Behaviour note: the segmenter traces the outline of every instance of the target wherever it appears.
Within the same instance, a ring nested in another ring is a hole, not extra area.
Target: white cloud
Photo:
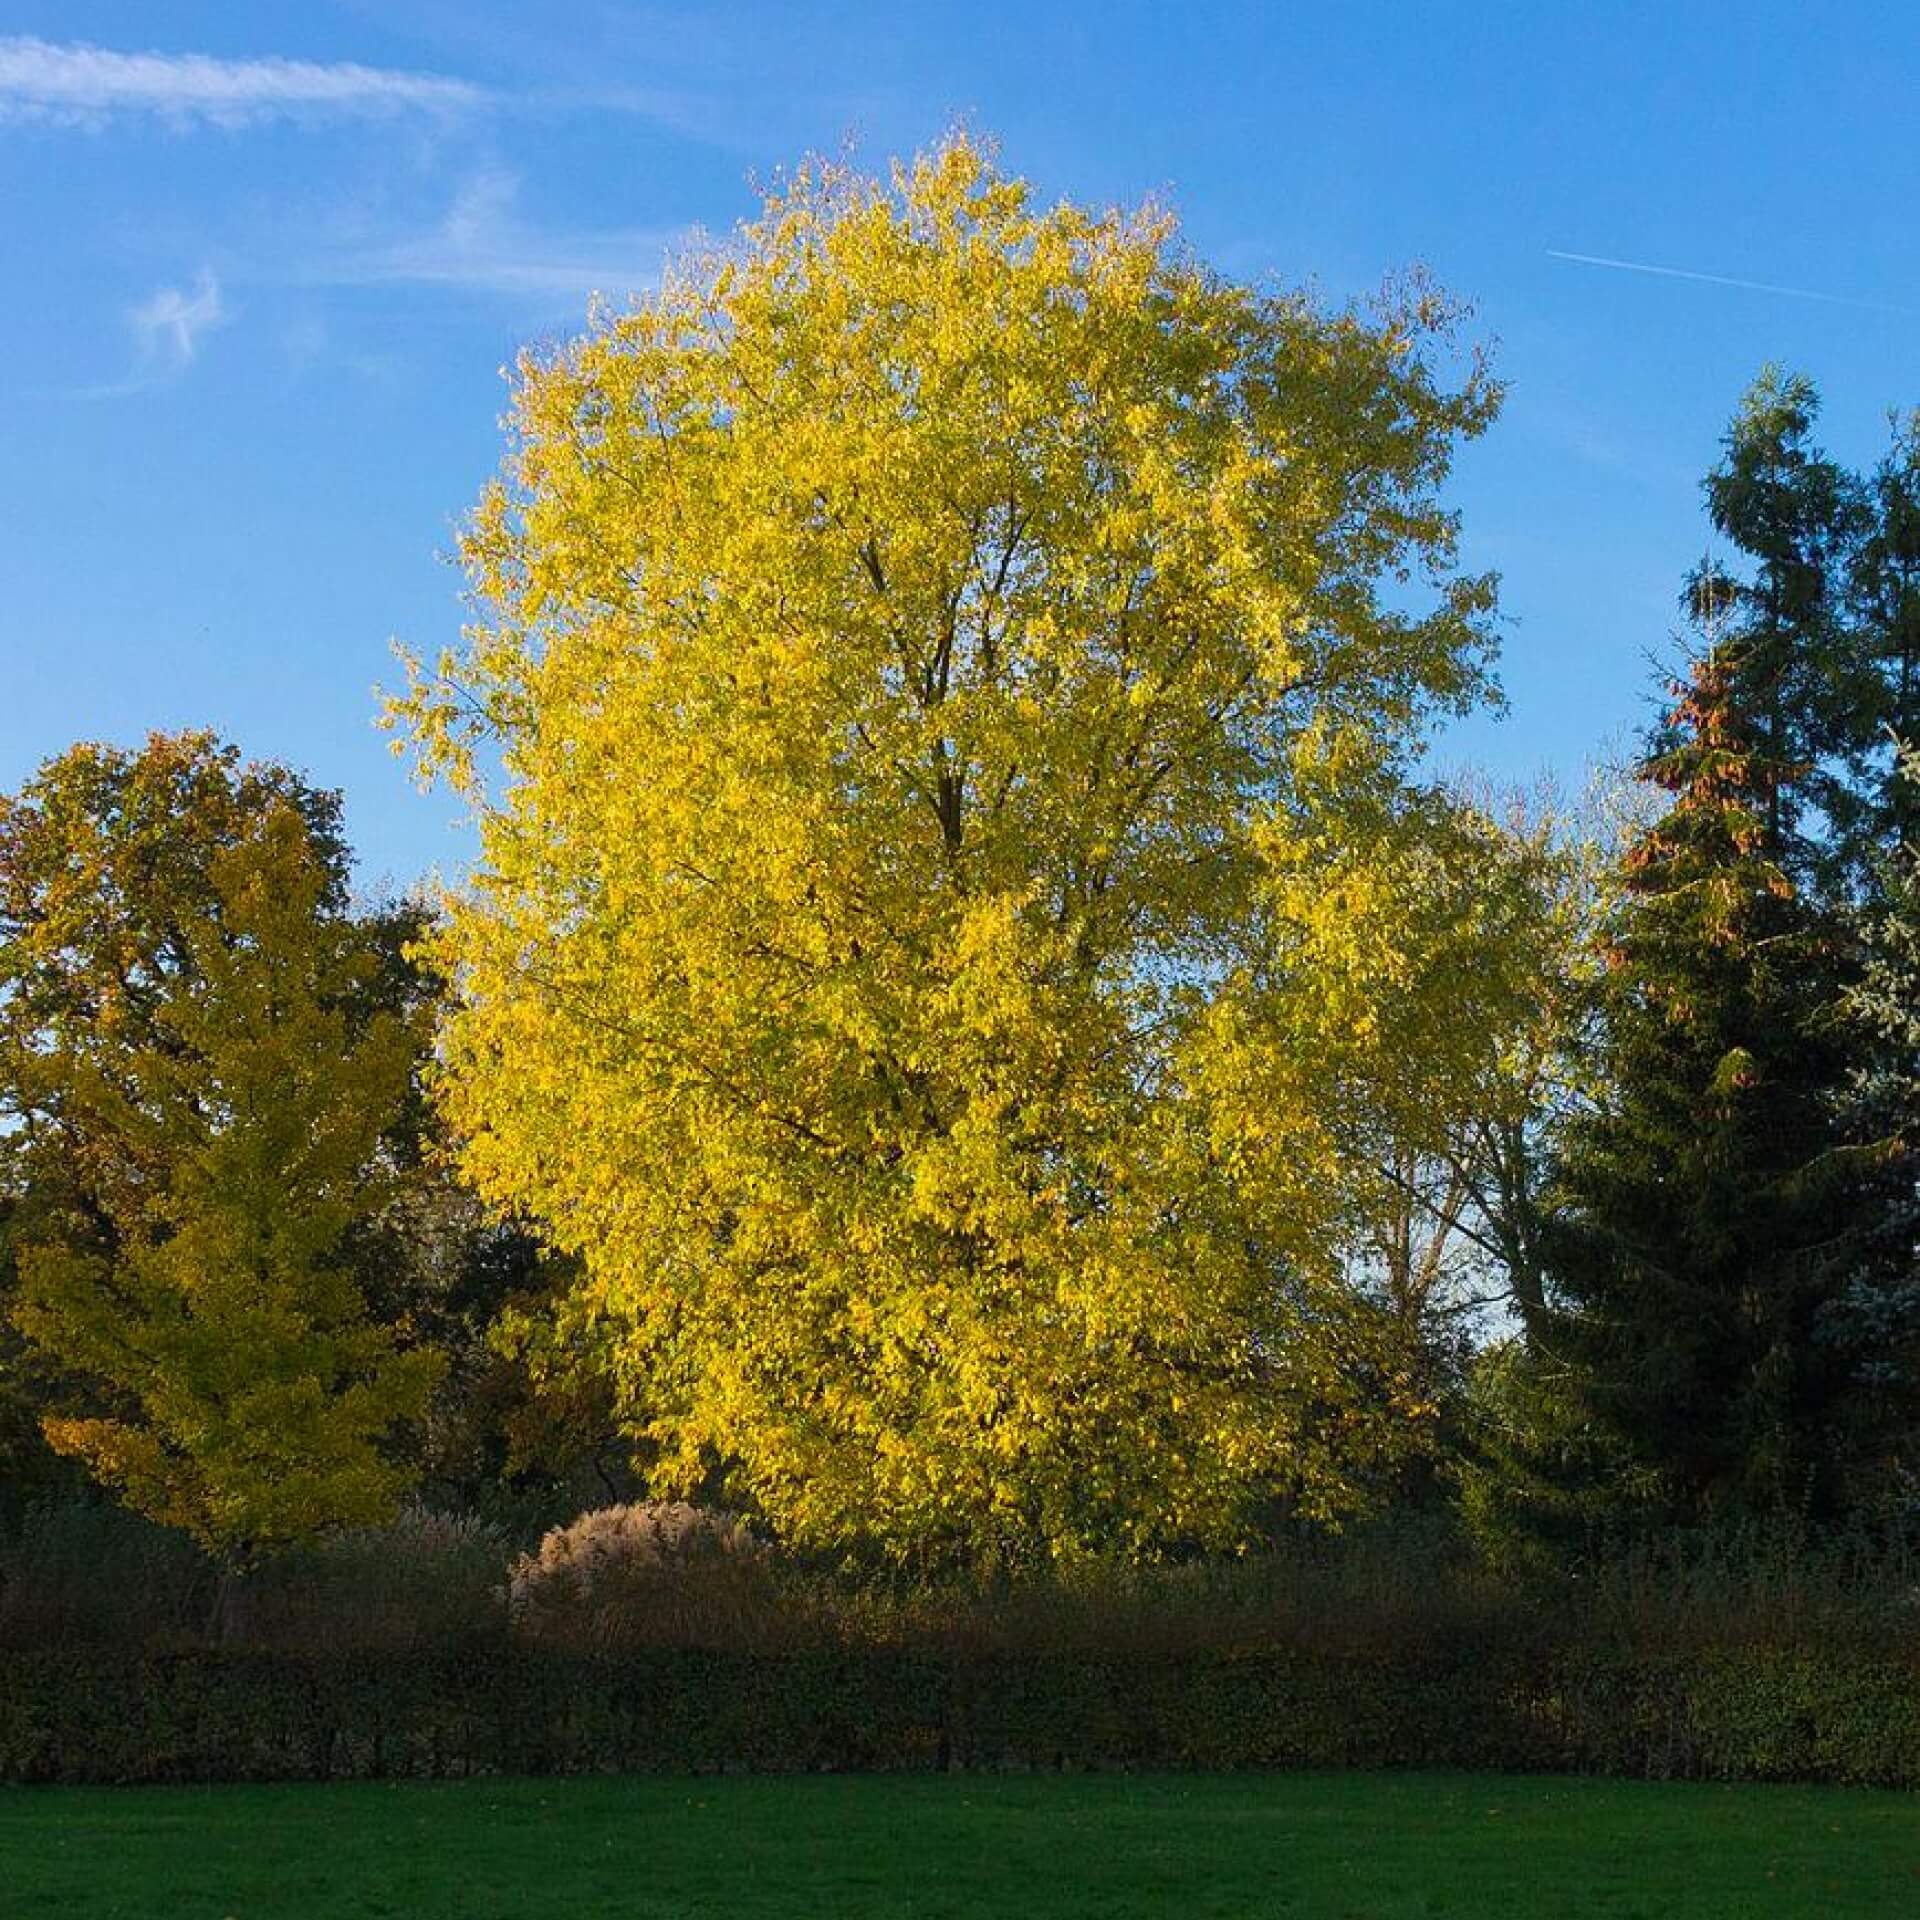
[[[452,112],[478,105],[488,96],[467,82],[436,75],[373,68],[353,63],[318,63],[273,57],[231,60],[201,54],[127,53],[86,45],[15,36],[0,38],[0,115],[95,127],[117,114],[148,114],[180,127],[203,123],[230,129],[273,118],[392,114],[409,111]]]
[[[195,359],[201,335],[222,323],[226,317],[217,280],[208,270],[201,271],[190,294],[177,287],[163,287],[130,311],[129,320],[139,345],[142,361],[150,371],[180,373]]]

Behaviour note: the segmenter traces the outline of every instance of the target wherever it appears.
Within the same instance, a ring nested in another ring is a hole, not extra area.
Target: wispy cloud
[[[1920,314],[1920,309],[1830,292],[1676,267],[1547,248],[1547,258],[1593,267],[1720,286],[1876,312],[1912,317]]]
[[[665,228],[556,233],[537,230],[518,214],[518,176],[501,169],[488,169],[470,179],[457,194],[444,219],[428,232],[382,246],[315,262],[302,277],[319,284],[346,285],[410,284],[435,286],[557,303],[577,304],[596,291],[616,300],[655,281],[663,252],[681,235]]]
[[[89,127],[100,127],[117,115],[148,115],[180,128],[201,123],[230,129],[272,119],[458,112],[481,104],[489,96],[468,82],[442,76],[376,68],[353,63],[319,63],[281,58],[225,59],[200,54],[128,53],[87,45],[16,36],[0,38],[0,117],[21,117]]]
[[[210,271],[202,270],[190,293],[176,287],[163,287],[131,310],[129,317],[143,362],[148,368],[168,373],[180,373],[196,358],[200,337],[226,319],[218,282]]]
[[[171,382],[184,374],[197,358],[203,336],[225,323],[229,316],[216,277],[203,268],[190,289],[165,285],[126,311],[126,321],[134,339],[135,359],[131,371],[119,381],[79,389],[79,397],[93,400],[120,398]]]

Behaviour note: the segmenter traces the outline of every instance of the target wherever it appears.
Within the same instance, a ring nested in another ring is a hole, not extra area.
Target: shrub
[[[1146,1567],[1096,1559],[989,1584],[865,1579],[776,1557],[726,1514],[671,1504],[585,1514],[512,1564],[497,1526],[413,1509],[389,1527],[346,1534],[225,1577],[182,1538],[107,1507],[38,1508],[0,1555],[0,1779],[141,1780],[740,1768],[1430,1766],[1560,1770],[1676,1778],[1829,1780],[1920,1786],[1920,1657],[1914,1637],[1914,1557],[1904,1540],[1800,1540],[1758,1532],[1639,1541],[1532,1583],[1492,1577],[1441,1536],[1396,1527],[1236,1560]]]
[[[446,1514],[409,1504],[385,1526],[353,1529],[280,1555],[224,1582],[220,1637],[229,1644],[264,1649],[401,1649],[458,1643],[499,1628],[503,1615],[501,1578],[507,1550],[502,1531],[471,1516]]]
[[[1641,1656],[1568,1644],[1525,1658],[1474,1645],[1340,1652],[1288,1647],[1250,1653],[1008,1655],[827,1647],[769,1654],[683,1648],[610,1657],[496,1641],[416,1652],[131,1654],[95,1647],[33,1653],[0,1662],[0,1780],[85,1782],[743,1770],[1402,1767],[1578,1772],[1664,1779],[1767,1779],[1920,1786],[1920,1679],[1912,1659],[1873,1658],[1845,1649]]]
[[[1332,1539],[1296,1540],[1261,1554],[1144,1565],[1117,1557],[1090,1557],[985,1583],[963,1576],[904,1588],[817,1581],[810,1586],[817,1630],[846,1643],[906,1645],[964,1654],[1232,1655],[1276,1648],[1302,1648],[1326,1653],[1497,1640],[1504,1646],[1530,1645],[1538,1638],[1543,1616],[1532,1591],[1501,1582],[1470,1561],[1456,1539],[1437,1529],[1399,1524],[1361,1528]]]
[[[143,1648],[187,1643],[205,1637],[216,1598],[217,1576],[212,1565],[187,1537],[112,1504],[70,1500],[30,1506],[13,1536],[0,1539],[0,1646],[15,1648],[96,1645]]]
[[[777,1604],[768,1558],[746,1527],[731,1516],[683,1502],[629,1504],[598,1509],[546,1534],[536,1553],[521,1556],[509,1570],[508,1611],[516,1630],[532,1641],[580,1650],[646,1647],[756,1646],[773,1627]]]

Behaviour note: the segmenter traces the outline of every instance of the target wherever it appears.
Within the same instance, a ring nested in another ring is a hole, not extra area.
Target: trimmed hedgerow
[[[12,1781],[117,1782],[411,1777],[621,1771],[1431,1767],[1590,1772],[1641,1777],[1920,1785],[1920,1662],[1858,1653],[1759,1648],[1650,1655],[1565,1648],[1504,1656],[1480,1646],[1382,1656],[1278,1648],[1250,1653],[978,1655],[866,1648],[763,1654],[679,1649],[614,1659],[490,1639],[431,1652],[119,1654],[100,1649],[14,1654],[0,1668],[0,1777]]]

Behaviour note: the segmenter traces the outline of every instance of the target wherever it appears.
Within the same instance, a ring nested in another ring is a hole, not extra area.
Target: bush
[[[385,1526],[351,1530],[281,1554],[222,1583],[221,1638],[229,1644],[266,1650],[411,1648],[455,1644],[498,1630],[503,1614],[502,1572],[507,1550],[501,1531],[469,1516],[441,1514],[410,1504]]]
[[[1242,1559],[1145,1568],[1098,1560],[991,1584],[889,1585],[780,1561],[729,1517],[686,1506],[613,1508],[584,1516],[512,1564],[499,1528],[419,1510],[223,1577],[185,1541],[108,1507],[37,1508],[0,1559],[0,1778],[66,1780],[253,1779],[740,1768],[1444,1766],[1578,1771],[1671,1778],[1829,1780],[1920,1786],[1920,1672],[1912,1558],[1901,1541],[1796,1542],[1781,1534],[1647,1540],[1533,1583],[1493,1577],[1444,1536],[1396,1528]]]
[[[139,1657],[93,1648],[19,1656],[0,1667],[0,1780],[85,1782],[418,1777],[623,1771],[1395,1767],[1567,1771],[1668,1779],[1799,1780],[1920,1786],[1920,1675],[1913,1658],[1770,1651],[1641,1657],[1568,1646],[1543,1656],[1464,1646],[1417,1651],[1014,1656],[832,1647],[768,1654],[682,1649],[611,1658],[497,1640],[458,1650],[307,1655],[216,1652]]]
[[[70,1502],[31,1508],[17,1534],[0,1544],[0,1646],[19,1649],[99,1645],[132,1651],[202,1649],[219,1646],[298,1651],[456,1644],[478,1634],[497,1633],[503,1620],[505,1543],[498,1531],[471,1519],[407,1507],[387,1526],[342,1532],[240,1569],[222,1568],[185,1536],[114,1506]]]
[[[510,1570],[507,1593],[510,1621],[525,1638],[549,1646],[605,1651],[623,1648],[756,1645],[773,1625],[777,1601],[766,1554],[741,1522],[727,1515],[681,1502],[632,1504],[595,1510],[544,1536],[537,1553],[520,1556]]]
[[[1496,1582],[1461,1559],[1451,1542],[1403,1529],[1310,1543],[1248,1557],[1145,1566],[1118,1559],[1090,1559],[984,1586],[963,1580],[894,1593],[867,1591],[823,1595],[822,1608],[837,1608],[836,1637],[856,1642],[925,1646],[960,1653],[1240,1654],[1287,1646],[1336,1652],[1494,1638],[1510,1646],[1536,1639],[1540,1616],[1531,1596]]]
[[[213,1566],[187,1537],[114,1505],[73,1500],[30,1506],[13,1536],[0,1540],[0,1646],[14,1648],[110,1645],[122,1648],[169,1646],[205,1640],[219,1585]]]

